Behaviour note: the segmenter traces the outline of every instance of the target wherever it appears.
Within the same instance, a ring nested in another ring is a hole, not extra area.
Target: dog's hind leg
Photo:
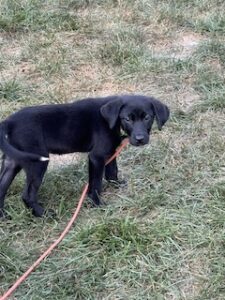
[[[21,167],[12,159],[8,157],[4,156],[3,155],[3,159],[1,167],[0,178],[0,217],[3,217],[4,215],[4,210],[3,212],[4,206],[4,202],[5,196],[7,192],[10,185],[15,177],[21,169]]]
[[[93,204],[97,206],[103,204],[103,203],[100,198],[100,194],[102,189],[102,180],[104,169],[104,164],[105,160],[104,157],[100,157],[96,156],[91,153],[89,155],[89,189],[88,193],[89,197],[93,200]]]
[[[26,186],[25,188],[22,196],[23,200],[27,207],[32,209],[32,212],[36,217],[40,217],[44,215],[45,211],[43,207],[38,203],[37,198],[37,194],[41,184],[43,180],[44,175],[47,169],[48,163],[47,161],[43,162],[34,162],[24,167],[24,168],[26,175]]]

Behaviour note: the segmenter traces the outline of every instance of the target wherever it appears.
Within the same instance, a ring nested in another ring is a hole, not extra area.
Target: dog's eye
[[[147,120],[151,119],[150,118],[150,116],[149,115],[145,115],[144,119]]]
[[[131,118],[127,116],[128,117],[123,118],[126,120],[124,121],[130,122],[131,120]]]

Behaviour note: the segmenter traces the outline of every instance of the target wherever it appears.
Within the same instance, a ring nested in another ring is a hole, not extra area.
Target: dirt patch
[[[178,32],[173,39],[167,39],[159,40],[156,45],[152,47],[153,50],[157,56],[168,57],[174,58],[177,59],[185,59],[191,56],[198,46],[200,42],[202,42],[205,38],[201,35],[196,33],[190,32]]]
[[[36,72],[36,68],[35,65],[29,62],[21,62],[23,63],[8,66],[8,68],[1,71],[0,74],[0,78],[7,80],[14,79],[19,77],[22,79],[26,79],[30,80],[31,79],[35,79],[35,83],[37,79],[40,76],[38,72]]]
[[[213,58],[215,59],[209,59],[208,62],[214,71],[223,72],[223,68],[219,59]]]
[[[80,160],[81,156],[81,154],[77,153],[72,153],[74,154],[56,155],[50,155],[50,161],[49,166],[51,169],[62,168],[62,167],[72,165],[76,163]]]
[[[115,79],[114,74],[109,67],[103,66],[97,63],[95,64],[80,65],[65,78],[57,78],[53,84],[49,84],[46,86],[41,86],[40,89],[45,93],[50,92],[50,94],[55,94],[60,95],[60,102],[70,102],[74,99],[80,99],[89,97],[106,96],[116,94],[132,93],[137,92],[135,85],[131,84],[126,84],[126,87]]]
[[[199,103],[200,99],[200,95],[198,94],[190,88],[190,89],[183,91],[182,92],[178,94],[177,99],[177,105],[179,108],[181,110],[187,113],[188,112],[190,111],[192,107],[198,103]]]
[[[12,59],[13,57],[13,60],[20,58],[22,53],[22,48],[21,46],[16,44],[9,46],[9,44],[6,44],[8,45],[2,47],[1,50],[2,55],[3,55]],[[4,43],[4,39],[0,37],[0,44],[3,44]]]
[[[188,57],[195,51],[199,44],[203,39],[204,38],[200,35],[195,33],[182,33],[178,35],[177,40],[178,41],[174,42],[174,46],[178,45],[178,51],[175,55],[175,58],[184,59]]]
[[[169,300],[186,299],[191,299],[197,297],[202,289],[204,280],[206,280],[206,275],[204,275],[208,273],[208,266],[206,262],[203,258],[199,257],[196,257],[191,261],[183,264],[177,274],[180,277],[176,279],[176,283],[174,284],[177,288],[177,289],[176,293],[172,292],[170,292],[167,294],[165,299]],[[179,297],[178,295],[179,292]]]
[[[134,93],[136,92],[135,86],[133,85],[126,84],[126,86],[125,88],[119,84],[112,82],[109,81],[104,83],[98,88],[98,94],[102,96],[106,96],[116,94]]]
[[[31,61],[25,61],[24,56],[23,58],[24,49],[25,45],[24,47],[23,41],[19,41],[17,40],[13,42],[10,41],[0,36],[1,55],[4,63],[3,62],[3,67],[0,73],[0,79],[7,80],[14,79],[18,77],[28,77],[33,77],[37,74],[35,66]]]

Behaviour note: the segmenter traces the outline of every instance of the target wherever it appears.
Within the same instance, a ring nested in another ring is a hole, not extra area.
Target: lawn
[[[91,96],[101,96],[124,93],[139,93],[156,97],[167,104],[171,111],[171,118],[161,132],[154,126],[149,146],[137,148],[128,146],[119,157],[120,177],[127,179],[127,186],[116,187],[104,182],[103,197],[108,206],[100,208],[91,208],[85,203],[75,225],[60,245],[16,291],[10,299],[29,300],[51,299],[110,300],[225,300],[225,78],[225,4],[223,0],[157,0],[53,0],[0,0],[0,120],[24,106],[48,103],[63,103]],[[50,167],[40,191],[40,198],[45,207],[55,209],[58,218],[34,218],[21,201],[21,194],[24,183],[24,174],[19,175],[11,187],[6,200],[6,209],[12,220],[0,221],[0,294],[7,290],[14,282],[59,235],[72,215],[83,186],[87,179],[87,156],[77,154],[63,157],[52,157]]]

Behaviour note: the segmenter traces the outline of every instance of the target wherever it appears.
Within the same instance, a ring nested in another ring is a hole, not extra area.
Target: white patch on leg
[[[46,157],[41,156],[40,159],[40,161],[49,161],[49,159],[50,158]]]

